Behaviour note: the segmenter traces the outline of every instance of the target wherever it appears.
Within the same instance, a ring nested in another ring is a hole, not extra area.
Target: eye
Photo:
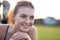
[[[26,16],[27,15],[23,14],[19,17],[24,18],[26,18]]]
[[[33,20],[34,18],[34,16],[31,16],[30,19]]]

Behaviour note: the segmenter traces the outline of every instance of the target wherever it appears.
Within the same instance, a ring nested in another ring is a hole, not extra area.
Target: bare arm
[[[31,27],[30,31],[28,33],[32,40],[38,40],[38,34],[37,30],[35,26],[34,26],[32,27]]]
[[[0,24],[0,39],[3,40],[5,32],[6,32],[6,29],[8,24]]]

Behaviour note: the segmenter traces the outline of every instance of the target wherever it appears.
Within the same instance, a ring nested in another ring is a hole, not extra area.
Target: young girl
[[[0,24],[0,40],[6,40],[4,39],[9,40],[38,40],[37,30],[33,24],[34,24],[34,7],[31,2],[25,1],[19,1],[16,5],[14,10],[13,13],[13,17],[14,23],[13,27],[9,26],[9,24]]]

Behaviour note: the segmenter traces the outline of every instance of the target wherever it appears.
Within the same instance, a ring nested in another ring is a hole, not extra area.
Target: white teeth
[[[28,27],[29,26],[25,26],[23,27],[27,29]]]
[[[25,29],[29,29],[27,28],[31,25],[27,25],[23,24],[22,25]]]

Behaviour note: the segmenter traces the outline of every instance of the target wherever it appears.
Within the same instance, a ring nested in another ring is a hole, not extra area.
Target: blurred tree
[[[46,17],[48,18],[44,19],[44,22],[43,20],[44,24],[49,25],[56,25],[57,23],[57,21],[52,17]]]

